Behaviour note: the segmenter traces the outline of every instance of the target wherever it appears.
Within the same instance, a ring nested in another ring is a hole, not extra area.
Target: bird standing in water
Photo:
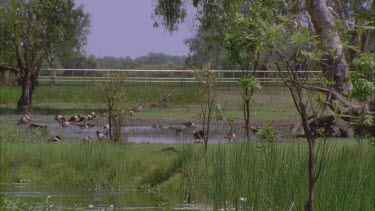
[[[196,142],[200,143],[200,139],[204,138],[205,135],[203,131],[201,130],[199,131],[194,131],[193,134],[194,142]]]
[[[60,124],[64,124],[62,123],[66,121],[66,120],[64,116],[60,114],[55,115],[55,118],[54,119]]]
[[[79,115],[75,115],[73,116],[67,121],[72,122],[76,123],[80,121],[80,116]]]
[[[183,123],[183,125],[189,128],[196,128],[196,126],[194,122],[189,122],[191,121]]]
[[[98,130],[96,132],[98,140],[103,140],[105,137],[103,132]]]
[[[87,136],[83,138],[83,142],[91,142],[92,140],[91,136]]]
[[[261,130],[259,128],[252,126],[250,126],[251,129],[253,133],[257,133]]]
[[[59,136],[55,136],[51,141],[55,143],[61,143],[61,138]]]
[[[18,125],[23,124],[27,124],[31,122],[31,119],[29,115],[27,114],[26,114],[22,116],[19,120],[17,124]]]
[[[224,138],[228,139],[229,142],[233,142],[236,137],[236,135],[232,130],[232,128],[229,133],[225,136],[224,137]]]

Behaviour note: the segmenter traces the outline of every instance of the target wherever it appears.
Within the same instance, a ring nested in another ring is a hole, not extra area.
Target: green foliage
[[[276,141],[279,137],[279,136],[276,130],[272,125],[272,122],[268,121],[261,127],[260,131],[258,135],[259,139],[268,143],[271,143]]]
[[[326,79],[328,78],[323,77],[320,79],[320,83],[325,87],[332,87],[334,85],[334,81],[330,80]]]
[[[360,117],[356,124],[359,126],[369,127],[370,126],[374,125],[374,117],[370,114],[366,114],[362,113],[361,112]]]
[[[38,79],[43,63],[53,63],[56,57],[62,57],[66,54],[74,50],[78,51],[86,43],[86,37],[88,33],[89,21],[88,15],[84,13],[82,8],[75,8],[74,0],[49,0],[43,1],[39,0],[31,1],[23,1],[5,0],[0,2],[0,12],[0,16],[3,17],[0,21],[0,45],[1,49],[0,54],[0,68],[7,70],[14,70],[18,83],[22,88],[22,92],[17,105],[18,112],[33,112],[32,101],[33,92],[38,83]]]
[[[315,101],[319,106],[322,110],[323,109],[325,105],[326,99],[326,95],[325,95],[321,93],[317,93],[316,96]]]
[[[361,78],[357,78],[359,79],[353,79],[353,84],[355,88],[354,89],[352,93],[352,97],[357,99],[362,102],[366,101],[370,95],[371,96],[374,93],[375,89],[375,87],[374,82]]]
[[[130,69],[163,70],[174,70],[183,69],[187,68],[185,61],[187,56],[177,56],[167,55],[163,53],[154,53],[152,52],[144,56],[133,59],[129,57],[122,58],[120,57],[104,56],[106,57],[99,58],[92,55],[88,56],[80,52],[74,52],[62,58],[60,58],[55,67],[59,67],[67,69],[108,69]],[[101,73],[95,72],[87,72],[87,75],[92,76],[101,75]],[[128,76],[137,76],[145,74],[145,73],[138,72]],[[75,73],[75,74],[79,75],[83,75],[84,71]],[[155,72],[153,75],[161,73]]]
[[[126,76],[122,74],[109,74],[109,80],[103,83],[96,83],[95,88],[98,93],[101,100],[104,105],[105,103],[109,116],[109,138],[117,142],[121,141],[122,133],[122,128],[126,114],[125,108],[126,110],[125,102],[126,104],[126,98],[125,91],[122,86],[125,82]]]
[[[375,54],[371,54],[367,53],[368,54],[361,54],[361,56],[357,58],[353,61],[353,65],[355,66],[356,70],[355,74],[352,75],[352,80],[354,88],[352,93],[352,97],[359,100],[359,101],[363,102],[367,101],[368,97],[374,94],[375,90],[375,85],[373,81],[375,72]]]
[[[203,67],[202,70],[197,70],[193,73],[196,81],[199,83],[199,97],[200,97],[199,101],[201,110],[198,116],[201,120],[203,127],[205,148],[205,152],[207,150],[210,128],[211,121],[214,116],[216,101],[217,103],[218,89],[218,83],[220,80],[220,76],[213,71],[209,65]]]
[[[126,76],[122,74],[113,74],[109,75],[109,80],[105,82],[95,82],[94,87],[98,95],[101,102],[106,105],[107,109],[111,112],[115,112],[116,109],[119,110],[123,109],[126,98],[125,93],[125,89],[124,91],[123,86],[125,82]]]
[[[253,76],[244,76],[240,79],[239,83],[243,89],[245,94],[242,95],[244,101],[250,101],[252,97],[253,90],[256,89],[261,89],[260,81],[256,78]]]
[[[184,20],[187,15],[187,10],[184,6],[184,2],[181,0],[156,0],[158,4],[155,4],[154,13],[155,14],[151,16],[154,20],[154,27],[159,27],[157,26],[161,25],[165,26],[170,32],[178,30],[178,25],[184,21]],[[158,21],[157,18],[158,18],[162,19]]]
[[[370,139],[369,137],[369,144],[374,147],[375,147],[375,137],[371,137]]]
[[[237,13],[234,19],[231,24],[227,34],[225,35],[224,44],[229,60],[236,64],[240,66],[242,70],[246,71],[250,70],[255,70],[257,67],[259,58],[259,54],[264,50],[264,47],[267,43],[267,39],[269,39],[268,29],[268,25],[267,21],[272,17],[270,10],[266,7],[262,7],[262,3],[258,3],[251,6],[254,8],[258,8],[259,9],[254,9],[250,15],[245,15]]]
[[[337,100],[333,100],[332,102],[333,106],[332,111],[333,109],[335,119],[341,119],[341,115],[342,113],[346,113],[349,109],[349,108],[342,106],[342,104]]]
[[[218,122],[222,122],[227,120],[228,118],[228,117],[224,111],[224,110],[221,104],[215,104],[215,108],[214,106],[215,111],[216,121]]]
[[[24,69],[27,62],[23,55],[33,56],[34,60],[34,64],[29,64],[38,71],[43,60],[71,51],[74,48],[79,48],[86,43],[87,29],[90,25],[88,15],[84,13],[82,8],[75,8],[74,1],[70,0],[25,1],[16,1],[6,0],[1,2],[2,5],[8,5],[5,7],[0,7],[0,13],[2,17],[0,27],[2,34],[0,38],[0,46],[2,46],[2,50],[0,53],[0,57],[12,57],[13,60],[1,60],[0,65],[12,66],[16,66],[14,61],[20,58]],[[24,70],[18,65],[18,70],[22,74]]]

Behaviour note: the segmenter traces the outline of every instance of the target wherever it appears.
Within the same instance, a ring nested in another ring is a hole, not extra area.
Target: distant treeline
[[[59,59],[52,65],[56,68],[64,68],[79,69],[83,68],[92,69],[99,69],[103,68],[114,69],[151,69],[157,70],[162,69],[166,70],[191,69],[198,69],[205,65],[210,64],[213,69],[239,69],[234,65],[230,64],[225,55],[222,49],[212,51],[211,53],[201,50],[197,50],[193,47],[204,43],[194,43],[195,39],[191,38],[185,42],[190,47],[190,53],[186,56],[177,56],[167,55],[163,53],[156,53],[152,52],[144,56],[133,59],[129,57],[121,58],[108,56],[100,58],[98,58],[92,55],[89,56],[81,53],[72,53],[69,55]]]
[[[121,58],[109,56],[98,58],[92,55],[89,56],[81,53],[70,53],[72,54],[60,58],[51,65],[46,64],[46,67],[69,69],[129,69],[152,70],[169,70],[200,69],[204,65],[210,64],[212,69],[218,69],[216,70],[224,69],[228,70],[233,69],[239,69],[239,67],[231,64],[227,59],[223,51],[222,50],[212,51],[216,53],[207,54],[207,51],[195,51],[190,47],[191,52],[186,56],[177,56],[167,55],[163,53],[156,53],[152,52],[144,56],[133,59],[129,57]],[[81,76],[85,74],[89,76],[100,76],[104,73],[100,72],[67,71],[57,73],[57,75],[76,76]],[[176,76],[180,73],[153,73],[153,76],[163,76],[167,77]],[[140,76],[147,75],[147,73],[128,73],[129,76]],[[51,73],[44,71],[42,71],[41,75],[48,75]],[[191,43],[187,43],[188,46],[192,45]]]
[[[54,65],[56,68],[73,69],[100,69],[104,68],[113,69],[185,69],[187,68],[185,64],[186,56],[174,56],[168,55],[161,53],[149,53],[148,55],[139,57],[135,59],[129,57],[121,58],[107,56],[102,58],[98,58],[92,55],[88,56],[78,53],[76,53],[61,59]]]

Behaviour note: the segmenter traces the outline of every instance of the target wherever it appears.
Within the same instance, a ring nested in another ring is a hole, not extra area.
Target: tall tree
[[[318,36],[319,43],[319,47],[325,52],[325,58],[327,62],[327,67],[334,65],[336,67],[332,70],[329,68],[322,69],[326,76],[328,78],[335,82],[335,89],[341,94],[347,95],[351,92],[352,88],[352,84],[349,80],[349,67],[345,57],[344,47],[338,34],[335,28],[336,22],[333,9],[327,5],[326,0],[306,0],[305,3],[312,22],[315,30]]]
[[[350,51],[349,63],[358,56],[358,52],[366,53],[375,51],[375,30],[369,28],[369,24],[375,24],[371,21],[375,19],[375,0],[358,0],[354,1],[350,0],[327,0],[327,3],[333,7],[334,9],[333,15],[337,18],[341,20],[346,20],[342,23],[344,23],[346,33],[345,36],[349,35],[349,41],[351,45],[355,46],[359,51]]]
[[[294,15],[297,25],[307,26],[315,32],[317,40],[320,42],[320,47],[325,53],[324,60],[326,60],[327,66],[336,66],[333,70],[326,68],[323,70],[326,76],[335,83],[334,89],[341,94],[348,96],[352,88],[349,78],[349,64],[352,59],[347,60],[345,53],[345,49],[344,40],[340,36],[340,32],[337,23],[349,23],[352,30],[352,44],[355,44],[363,52],[373,51],[375,37],[374,32],[357,27],[369,23],[375,18],[375,4],[373,0],[360,0],[356,1],[346,0],[300,0],[296,1],[288,0],[264,0],[260,1],[248,0],[193,0],[189,1],[173,0],[153,0],[156,2],[155,7],[154,18],[161,17],[159,20],[162,24],[155,24],[166,26],[169,31],[178,30],[178,24],[184,21],[187,16],[188,6],[185,2],[190,2],[196,10],[196,19],[199,23],[198,31],[209,32],[210,37],[206,39],[206,44],[215,42],[223,44],[224,36],[231,25],[233,20],[233,16],[239,13],[245,14],[250,12],[253,5],[257,3],[279,5],[273,11],[275,20],[277,20],[279,15],[293,17]]]
[[[82,7],[76,7],[73,0],[2,0],[0,3],[0,32],[1,30],[0,45],[1,49],[0,54],[0,69],[7,70],[13,70],[16,72],[18,84],[22,87],[22,93],[17,105],[18,112],[32,112],[32,96],[37,84],[37,79],[43,63],[47,61],[52,62],[55,57],[64,55],[67,51],[78,50],[86,43],[86,35],[89,33],[88,28],[90,23],[89,16],[85,14]]]

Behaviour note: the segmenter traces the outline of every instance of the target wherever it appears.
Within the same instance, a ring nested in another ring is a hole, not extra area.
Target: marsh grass
[[[212,171],[205,172],[206,175],[200,183],[206,186],[204,196],[207,200],[213,203],[214,209],[264,210],[287,210],[292,209],[303,210],[306,196],[308,192],[307,171],[307,147],[305,143],[273,144],[266,146],[247,142],[223,145],[216,145],[207,159],[212,161]],[[317,184],[315,207],[319,210],[374,210],[375,178],[375,160],[374,149],[368,145],[362,145],[350,143],[333,141],[323,146],[321,142],[317,145],[318,157],[321,162],[321,174]]]
[[[215,209],[264,210],[302,210],[308,190],[307,173],[307,147],[305,142],[293,142],[274,144],[260,144],[252,142],[245,142],[226,144],[212,144],[206,155],[201,144],[138,144],[86,143],[52,144],[43,139],[23,142],[25,135],[22,131],[16,133],[5,125],[0,126],[0,182],[12,182],[29,181],[35,185],[47,185],[55,188],[81,190],[121,190],[162,191],[178,193],[184,202],[200,202],[212,204]],[[321,174],[317,183],[315,207],[320,210],[373,210],[375,194],[375,149],[366,142],[344,141],[336,141],[330,140],[325,145],[320,140],[317,145],[318,158]],[[177,151],[162,149],[172,145]]]
[[[29,131],[25,130],[11,130],[12,126],[6,126],[2,124],[0,127],[0,176],[1,182],[11,182],[30,181],[34,184],[45,185],[49,185],[53,187],[65,189],[92,190],[116,190],[133,189],[138,190],[146,186],[151,189],[161,185],[176,173],[177,165],[173,165],[178,153],[173,151],[161,151],[167,145],[161,144],[116,144],[103,142],[62,144],[48,143],[47,140],[38,136],[34,137],[32,141],[24,141],[24,137],[28,136]],[[177,187],[178,185],[170,183],[169,187]],[[179,150],[178,144],[175,148]]]
[[[146,109],[142,111],[140,118],[165,118],[178,117],[183,118],[195,116],[198,111],[198,89],[195,87],[162,87],[152,86],[136,87],[129,86],[124,87],[126,94],[126,104],[131,108],[135,108],[138,104],[143,104]],[[99,99],[98,93],[94,92],[92,87],[88,86],[84,87],[48,87],[42,86],[37,88],[34,94],[34,111],[39,114],[56,114],[58,113],[70,115],[75,114],[84,114],[93,110],[98,111],[105,110],[105,106]],[[293,104],[287,91],[279,87],[265,87],[255,93],[253,105],[251,109],[251,120],[270,120],[277,121],[285,119],[296,120],[297,115],[294,109],[290,109]],[[223,106],[228,115],[233,119],[242,120],[243,116],[242,111],[240,89],[234,87],[230,89],[221,89],[219,92],[219,101]],[[0,114],[12,114],[16,113],[16,105],[21,91],[19,87],[0,87],[0,105],[1,107]],[[166,109],[154,108],[150,108],[150,105],[173,91],[176,88],[179,95],[169,99],[169,107]]]
[[[140,189],[145,186],[152,188],[157,185],[161,184],[160,178],[164,178],[168,179],[171,175],[168,171],[169,165],[176,156],[176,153],[163,153],[159,151],[164,145],[140,145],[143,147],[132,145],[116,145],[108,143],[86,143],[64,144],[41,143],[37,144],[22,144],[6,143],[2,142],[1,168],[8,171],[1,171],[1,177],[3,182],[9,182],[30,181],[34,184],[47,184],[57,188],[67,189],[90,190],[111,190]]]

